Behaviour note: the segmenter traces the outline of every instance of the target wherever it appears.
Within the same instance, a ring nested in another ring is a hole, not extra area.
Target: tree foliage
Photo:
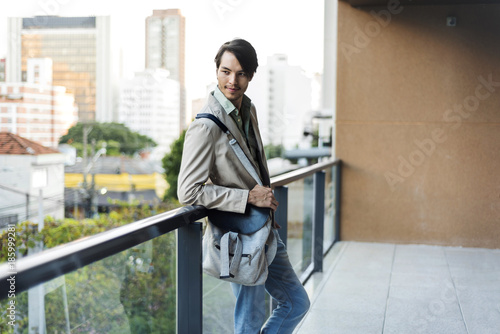
[[[119,152],[128,155],[132,155],[143,149],[156,146],[154,140],[144,135],[138,133],[131,130],[123,124],[117,123],[93,123],[86,125],[92,127],[91,131],[88,134],[88,143],[91,143],[93,139],[98,143],[106,142],[108,145],[111,153],[118,148]],[[78,144],[83,145],[83,133],[85,124],[80,122],[79,122],[68,130],[67,134],[61,137],[59,143],[65,143],[73,145],[78,148]]]
[[[170,153],[166,154],[162,160],[163,167],[165,171],[165,177],[169,187],[165,193],[164,200],[171,200],[173,199],[178,200],[177,193],[178,180],[178,176],[180,169],[185,136],[186,131],[185,129],[178,139],[171,144],[171,148]]]
[[[269,144],[264,146],[264,150],[267,159],[270,159],[283,156],[284,150],[282,145],[277,145]]]

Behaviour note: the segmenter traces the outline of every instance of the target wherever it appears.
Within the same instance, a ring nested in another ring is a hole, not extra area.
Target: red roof
[[[51,148],[46,147],[28,139],[19,136],[12,133],[6,132],[0,132],[0,154],[23,155],[34,155],[47,154],[60,153],[56,150]]]

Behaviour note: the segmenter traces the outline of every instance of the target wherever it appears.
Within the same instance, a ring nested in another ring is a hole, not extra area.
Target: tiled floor
[[[323,273],[315,274],[306,285],[312,301],[311,310],[295,332],[299,334],[333,334],[337,333],[348,334],[413,334],[417,333],[436,334],[500,334],[500,250],[416,245],[402,245],[350,242],[342,242],[336,244],[325,260]]]

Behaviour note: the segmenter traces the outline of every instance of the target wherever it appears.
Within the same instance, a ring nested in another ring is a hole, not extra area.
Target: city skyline
[[[250,41],[257,50],[260,64],[264,65],[268,56],[279,53],[287,55],[291,65],[300,66],[309,74],[322,72],[323,62],[323,20],[311,19],[319,17],[323,18],[323,1],[312,1],[308,6],[307,15],[303,6],[280,0],[269,4],[262,0],[248,1],[223,0],[207,1],[202,0],[182,1],[165,1],[147,0],[137,4],[130,4],[125,8],[117,8],[112,1],[50,0],[23,0],[5,9],[0,17],[0,31],[2,35],[0,46],[0,58],[5,58],[9,39],[6,35],[6,17],[31,17],[37,15],[80,16],[94,16],[110,15],[113,38],[112,47],[120,52],[119,60],[122,65],[121,77],[128,78],[145,68],[145,18],[150,15],[154,9],[171,9],[179,8],[186,19],[186,85],[188,92],[188,101],[205,96],[207,85],[215,81],[215,69],[213,58],[219,46],[223,43],[236,37],[244,38]]]

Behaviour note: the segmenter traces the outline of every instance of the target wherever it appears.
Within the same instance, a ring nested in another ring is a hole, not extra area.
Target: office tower
[[[10,40],[8,44],[7,69],[7,82],[14,82],[26,81],[28,58],[50,58],[53,62],[53,85],[66,87],[68,91],[74,95],[79,111],[79,121],[113,121],[113,95],[111,89],[112,72],[110,38],[110,17],[72,17],[38,16],[29,18],[9,18],[8,25]]]
[[[181,122],[179,131],[185,127],[186,100],[185,83],[185,19],[182,15],[180,9],[168,9],[166,10],[154,10],[153,15],[146,18],[146,68],[162,68],[168,70],[170,74],[170,79],[179,81],[180,85],[180,108],[179,110]]]
[[[0,83],[0,131],[12,133],[36,142],[46,147],[57,148],[59,140],[77,120],[78,109],[73,95],[67,93],[65,87],[52,85],[52,61],[48,58],[40,59],[32,58],[27,60],[27,82],[10,82]]]
[[[311,88],[311,79],[305,75],[301,67],[289,65],[286,55],[278,54],[268,57],[266,65],[260,66],[248,89],[247,94],[256,106],[259,119],[259,127],[264,144],[282,145],[287,150],[305,145],[303,133],[306,125],[310,123],[312,103]]]
[[[165,154],[170,150],[170,146],[180,135],[180,129],[185,120],[180,118],[179,107],[180,109],[180,97],[179,82],[170,78],[168,71],[163,69],[146,69],[145,71],[137,73],[133,79],[123,81],[120,90],[118,106],[118,121],[124,124],[132,130],[148,136],[154,140],[158,145],[153,151],[151,155],[151,160],[161,160]]]

